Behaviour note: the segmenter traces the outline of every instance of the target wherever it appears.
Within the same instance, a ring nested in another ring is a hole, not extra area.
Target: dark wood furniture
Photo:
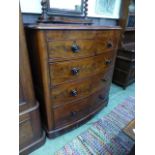
[[[130,122],[129,123],[124,129],[123,128],[124,133],[128,135],[131,139],[135,140],[135,134],[133,130],[134,128],[135,130],[135,119],[134,119]]]
[[[125,89],[127,86],[135,81],[135,27],[134,29],[135,23],[135,18],[134,13],[128,13],[128,9],[130,0],[128,0],[121,3],[123,8],[121,17],[119,21],[119,24],[122,28],[122,32],[121,39],[118,50],[118,54],[117,54],[115,66],[113,78],[113,82],[121,86]],[[124,4],[124,8],[123,6]]]
[[[113,82],[121,86],[125,89],[127,86],[135,81],[135,52],[134,47],[135,49],[135,44],[133,43],[128,43],[123,46],[118,50],[118,54],[116,60],[114,72],[113,78]]]
[[[81,4],[78,6],[77,5],[74,7],[79,7],[79,9],[78,10],[74,9],[62,9],[50,7],[52,4],[50,6],[50,0],[42,0],[41,3],[42,7],[42,11],[41,15],[38,20],[38,23],[57,23],[74,24],[92,24],[92,21],[89,19],[87,19],[88,4],[88,0],[81,0]],[[78,18],[74,18],[75,16],[78,17],[83,17],[82,19]]]
[[[19,56],[20,63],[19,70],[19,153],[24,155],[29,153],[43,144],[44,144],[45,140],[45,134],[42,129],[40,120],[39,109],[39,104],[36,100],[34,95],[32,79],[31,78],[30,66],[29,65],[28,54],[25,40],[25,36],[23,26],[21,14],[20,13],[19,38]]]
[[[130,122],[129,123],[123,130],[124,133],[128,136],[135,141],[135,134],[133,130],[134,128],[135,130],[135,119],[134,119]],[[135,143],[131,150],[129,154],[130,155],[135,155]]]
[[[120,27],[112,27],[77,25],[39,24],[37,25],[30,25],[26,27],[27,37],[27,41],[29,42],[30,56],[32,66],[36,92],[38,100],[41,104],[42,115],[45,129],[49,138],[52,138],[83,123],[105,106],[108,104],[108,97],[113,71],[118,43],[120,35]]]

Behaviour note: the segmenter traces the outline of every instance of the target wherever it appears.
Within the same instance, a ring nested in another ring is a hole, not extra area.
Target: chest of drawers
[[[44,125],[48,137],[52,138],[83,123],[105,106],[108,102],[108,95],[113,72],[113,68],[115,60],[120,31],[119,27],[88,26],[76,25],[63,25],[41,24],[36,25],[31,25],[26,28],[28,45],[29,45],[30,58],[32,67],[36,93],[38,99],[41,104],[41,111]]]
[[[129,85],[135,82],[135,38],[134,40],[135,32],[133,31],[128,31],[130,32],[126,32],[125,39],[123,41],[122,45],[120,49],[118,49],[116,60],[114,71],[113,80],[114,83],[119,85],[123,87],[124,90],[128,85]]]

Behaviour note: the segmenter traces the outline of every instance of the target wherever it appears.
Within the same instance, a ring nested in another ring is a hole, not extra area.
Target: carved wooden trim
[[[86,19],[88,12],[88,0],[84,0],[84,2],[82,3],[84,3],[83,7],[84,11],[84,16]]]

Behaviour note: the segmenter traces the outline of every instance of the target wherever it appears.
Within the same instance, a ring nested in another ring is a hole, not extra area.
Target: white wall
[[[20,0],[21,11],[24,13],[41,13],[41,0]]]

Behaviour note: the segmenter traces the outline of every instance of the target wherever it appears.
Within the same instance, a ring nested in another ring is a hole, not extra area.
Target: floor
[[[92,124],[94,122],[99,119],[103,116],[110,112],[111,110],[129,96],[135,96],[135,84],[133,84],[129,86],[124,90],[120,87],[114,84],[111,85],[111,86],[109,98],[109,102],[107,107],[102,110],[97,114],[89,121],[84,125],[74,130],[59,137],[51,140],[50,141],[47,137],[46,142],[42,147],[41,147],[35,151],[30,154],[31,155],[54,155],[54,153],[67,143],[69,142],[78,135],[89,128]]]

